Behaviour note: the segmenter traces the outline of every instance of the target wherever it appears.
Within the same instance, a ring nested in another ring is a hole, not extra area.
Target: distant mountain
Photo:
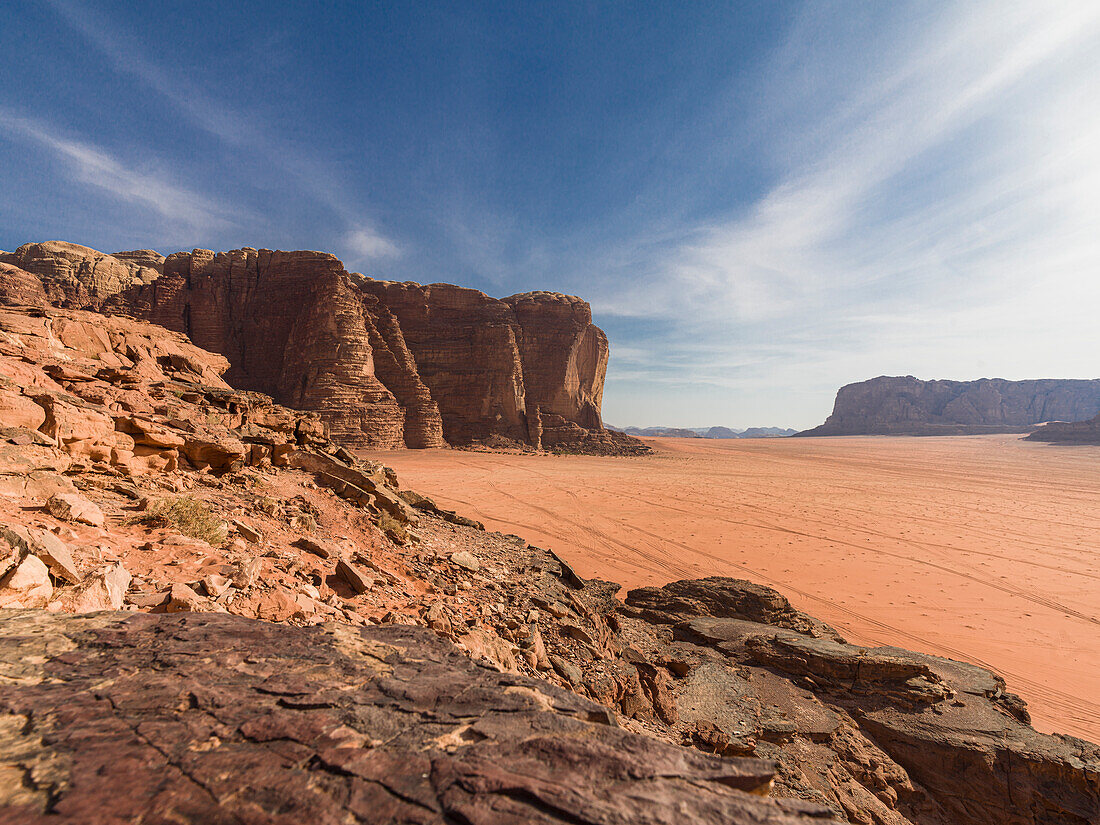
[[[798,431],[791,428],[765,427],[750,427],[737,436],[740,438],[768,438],[789,437],[795,435]]]
[[[714,426],[709,428],[703,433],[704,437],[714,439],[728,439],[740,437],[742,431],[736,430],[722,426]]]
[[[754,427],[742,430],[719,426],[692,428],[650,427],[646,428],[630,427],[621,428],[605,423],[605,428],[638,437],[665,437],[723,439],[788,437],[798,433],[795,429],[774,427]]]
[[[821,426],[798,434],[804,436],[858,435],[874,434],[895,435],[954,435],[992,433],[1028,432],[1044,421],[1085,421],[1100,413],[1100,380],[1054,379],[1011,381],[1000,379],[983,379],[972,381],[920,380],[912,376],[896,377],[881,376],[870,380],[844,386],[837,393],[833,412]]]
[[[650,428],[627,427],[620,431],[632,436],[641,437],[664,437],[687,438],[698,438],[703,437],[694,430],[683,428],[649,427]],[[609,427],[607,429],[617,429]]]

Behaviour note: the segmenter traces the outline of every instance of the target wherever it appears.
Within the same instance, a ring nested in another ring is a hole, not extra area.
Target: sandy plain
[[[981,664],[1005,676],[1010,688],[1028,700],[1036,728],[1100,741],[1100,447],[1060,447],[1027,442],[1013,435],[940,438],[866,437],[755,440],[649,439],[654,455],[638,458],[498,454],[447,450],[402,451],[372,454],[396,469],[404,485],[435,497],[439,503],[562,554],[582,575],[620,582],[628,588],[716,574],[745,578],[775,587],[797,606],[836,626],[853,644],[891,644]]]

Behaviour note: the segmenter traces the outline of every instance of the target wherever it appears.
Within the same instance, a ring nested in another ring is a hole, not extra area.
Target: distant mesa
[[[896,377],[881,376],[870,380],[847,385],[838,390],[833,412],[821,426],[797,434],[801,436],[867,435],[954,435],[1029,432],[1043,421],[1085,421],[1100,413],[1100,379],[1044,379],[1017,381],[986,379],[971,381],[921,380],[912,376]]]
[[[601,403],[609,349],[606,335],[592,323],[590,306],[578,297],[535,291],[498,300],[476,290],[445,284],[394,283],[349,273],[334,255],[311,251],[287,252],[246,248],[221,253],[200,249],[163,256],[148,249],[109,255],[69,242],[25,243],[13,253],[0,253],[0,303],[56,305],[133,316],[185,334],[198,346],[224,355],[231,364],[225,379],[236,388],[261,391],[284,405],[318,412],[336,439],[363,448],[429,447],[481,443],[612,454],[647,452],[644,443],[601,426]]]
[[[1100,445],[1100,414],[1089,420],[1073,422],[1050,422],[1045,424],[1028,436],[1026,440],[1038,441],[1052,443],[1083,444]]]
[[[752,427],[742,430],[719,426],[692,428],[653,427],[643,428],[633,427],[619,428],[609,425],[605,425],[608,429],[638,437],[704,438],[709,439],[775,438],[795,435],[797,431],[793,429],[774,427]]]

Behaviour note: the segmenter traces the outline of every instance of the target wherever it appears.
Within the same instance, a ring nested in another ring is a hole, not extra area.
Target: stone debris
[[[450,559],[451,563],[464,569],[475,573],[480,570],[480,560],[473,554],[465,551],[461,551],[451,555]]]
[[[131,575],[120,562],[90,574],[70,594],[66,594],[65,601],[66,610],[76,613],[85,613],[103,610],[118,610],[122,608],[131,580]]]
[[[15,563],[0,579],[0,608],[38,608],[47,606],[53,594],[53,587],[50,580],[47,566],[35,555],[27,554]]]
[[[106,519],[100,508],[79,494],[69,493],[58,493],[50,497],[46,504],[46,510],[56,518],[64,521],[77,522],[102,528]]]

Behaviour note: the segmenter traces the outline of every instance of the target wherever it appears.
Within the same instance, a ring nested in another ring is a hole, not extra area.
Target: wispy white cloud
[[[382,235],[370,225],[362,224],[360,226],[347,233],[344,239],[344,245],[356,260],[372,260],[399,256],[402,252],[392,241]]]
[[[269,124],[262,123],[255,113],[247,113],[225,103],[177,70],[169,70],[148,57],[148,49],[85,5],[73,0],[46,0],[62,19],[105,57],[117,71],[131,76],[170,102],[180,114],[194,125],[237,151],[257,155],[273,168],[293,179],[300,191],[329,210],[347,225],[348,238],[355,236],[366,224],[355,198],[346,192],[338,171],[309,152],[280,137],[277,130]],[[396,243],[373,228],[367,234],[375,238],[373,254],[362,257],[392,256],[398,249]],[[362,238],[358,245],[349,243],[349,250],[354,251],[362,246]]]
[[[122,201],[150,209],[165,219],[191,232],[202,233],[231,225],[234,218],[241,216],[221,204],[174,182],[163,170],[152,168],[134,168],[100,147],[62,134],[37,120],[20,116],[0,107],[0,131],[11,137],[46,149],[68,166],[75,181],[107,192]]]
[[[632,284],[619,281],[596,300],[596,311],[609,315],[666,320],[673,331],[652,345],[654,377],[684,340],[717,344],[716,353],[695,352],[682,381],[756,388],[775,399],[781,386],[820,386],[825,410],[837,385],[886,372],[919,372],[931,377],[1025,376],[1096,373],[1094,353],[1100,339],[1093,315],[1100,291],[1100,101],[1095,94],[1095,78],[1100,76],[1100,6],[1089,3],[1008,3],[1000,1],[949,6],[917,30],[883,29],[852,35],[838,24],[846,15],[816,5],[777,57],[763,99],[781,102],[787,120],[768,123],[776,132],[778,180],[753,206],[732,219],[683,227],[682,241]],[[822,78],[844,75],[844,88],[824,88]],[[637,357],[630,358],[630,380],[640,380]],[[824,96],[833,105],[824,110],[815,99]]]

